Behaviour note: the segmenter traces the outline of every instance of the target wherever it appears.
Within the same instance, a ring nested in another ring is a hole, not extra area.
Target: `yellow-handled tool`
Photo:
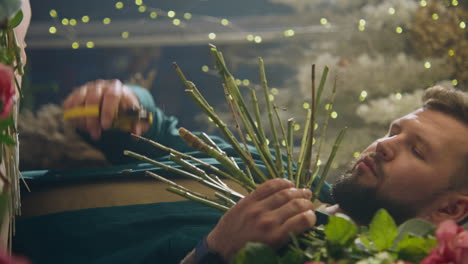
[[[124,131],[131,132],[133,125],[139,122],[146,122],[151,125],[153,120],[152,112],[148,112],[147,110],[143,109],[138,110],[134,109],[129,109],[120,112],[118,111],[116,112],[113,123],[112,128],[118,129]],[[100,117],[100,110],[99,105],[88,105],[86,106],[75,107],[64,111],[63,118],[67,120],[78,118],[89,117]]]

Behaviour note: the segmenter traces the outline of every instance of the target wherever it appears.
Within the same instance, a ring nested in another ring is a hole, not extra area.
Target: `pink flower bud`
[[[14,96],[16,92],[16,89],[14,85],[14,76],[13,69],[9,66],[0,63],[0,119],[4,119],[10,115],[12,109]]]

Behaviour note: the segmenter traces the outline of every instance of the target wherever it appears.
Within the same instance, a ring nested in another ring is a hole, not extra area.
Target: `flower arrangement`
[[[11,243],[12,231],[12,225],[14,221],[14,216],[19,213],[19,181],[20,175],[18,167],[18,153],[16,121],[19,107],[18,99],[21,95],[20,83],[23,72],[23,64],[21,56],[22,49],[18,45],[15,33],[15,28],[20,24],[23,19],[23,13],[21,9],[23,2],[22,0],[2,0],[0,3],[0,150],[0,180],[1,184],[0,193],[0,225],[2,232],[4,238],[8,238]],[[8,247],[7,241],[2,241],[2,247]]]

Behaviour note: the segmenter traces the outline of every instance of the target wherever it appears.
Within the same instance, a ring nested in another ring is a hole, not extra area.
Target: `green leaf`
[[[12,117],[13,116],[9,116],[9,117],[4,119],[0,119],[0,131],[6,130],[9,127],[14,125],[14,121]],[[2,102],[0,102],[0,107],[1,109]]]
[[[426,221],[421,219],[415,218],[406,221],[399,226],[398,229],[398,236],[396,240],[396,244],[397,243],[401,240],[408,234],[410,234],[416,237],[423,237],[430,234],[433,234],[436,228],[436,227],[429,222]]]
[[[266,245],[262,243],[256,243],[250,242],[237,253],[231,262],[233,264],[272,264],[279,263],[278,258],[273,249]]]
[[[0,144],[13,145],[17,144],[16,143],[16,141],[8,135],[4,134],[0,134]]]
[[[399,259],[401,259],[415,263],[419,263],[422,259],[428,255],[431,249],[437,245],[437,240],[432,237],[427,238],[417,237],[413,237],[408,234],[406,234],[404,238],[397,244],[397,251]]]
[[[325,234],[327,239],[330,243],[345,246],[352,242],[355,237],[357,233],[357,226],[350,221],[341,217],[335,216],[329,216],[329,223],[325,227]]]
[[[370,224],[369,231],[371,240],[374,244],[377,250],[383,250],[391,248],[393,246],[394,242],[398,235],[398,230],[394,220],[388,213],[385,209],[380,209],[374,216]]]
[[[279,262],[281,264],[302,264],[307,261],[307,258],[302,250],[298,249],[288,249],[284,255],[280,257]]]
[[[23,14],[22,10],[19,10],[16,14],[9,22],[9,26],[13,28],[17,27],[21,22],[23,18]]]

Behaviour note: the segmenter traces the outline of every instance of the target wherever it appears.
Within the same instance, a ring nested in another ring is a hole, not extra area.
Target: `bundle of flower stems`
[[[274,178],[286,178],[295,183],[297,188],[310,188],[314,185],[312,200],[316,199],[325,180],[343,137],[346,129],[342,129],[338,134],[327,161],[321,171],[319,167],[320,154],[326,132],[336,92],[336,79],[328,104],[326,115],[314,156],[312,150],[314,143],[314,129],[318,113],[318,107],[325,85],[329,71],[327,67],[324,68],[318,88],[315,87],[315,66],[312,64],[311,106],[308,110],[299,152],[295,160],[293,153],[293,129],[295,122],[293,118],[288,119],[285,126],[278,112],[278,107],[269,100],[270,93],[266,77],[263,60],[259,57],[259,71],[268,117],[268,125],[263,124],[255,89],[250,89],[253,114],[249,109],[233,76],[227,68],[222,53],[214,46],[210,44],[210,50],[215,62],[216,67],[221,77],[226,99],[230,109],[236,128],[239,141],[224,121],[222,121],[194,84],[186,78],[181,69],[174,63],[175,69],[186,86],[186,92],[214,123],[229,144],[231,144],[238,156],[242,160],[244,169],[236,163],[235,159],[224,152],[203,132],[198,137],[183,127],[179,129],[179,134],[188,145],[217,160],[223,169],[218,168],[199,159],[165,146],[157,142],[135,135],[139,139],[168,152],[171,160],[180,166],[180,169],[130,151],[125,151],[125,154],[136,158],[198,182],[214,190],[215,198],[195,192],[152,172],[145,172],[149,175],[168,184],[168,191],[172,192],[194,201],[225,211],[234,205],[244,196],[225,184],[220,178],[229,179],[240,185],[249,193],[256,189],[257,185]],[[258,154],[266,170],[262,170],[255,162],[247,144],[246,137],[250,139]],[[266,126],[270,128],[271,140],[266,135]],[[270,149],[270,141],[274,147]]]

